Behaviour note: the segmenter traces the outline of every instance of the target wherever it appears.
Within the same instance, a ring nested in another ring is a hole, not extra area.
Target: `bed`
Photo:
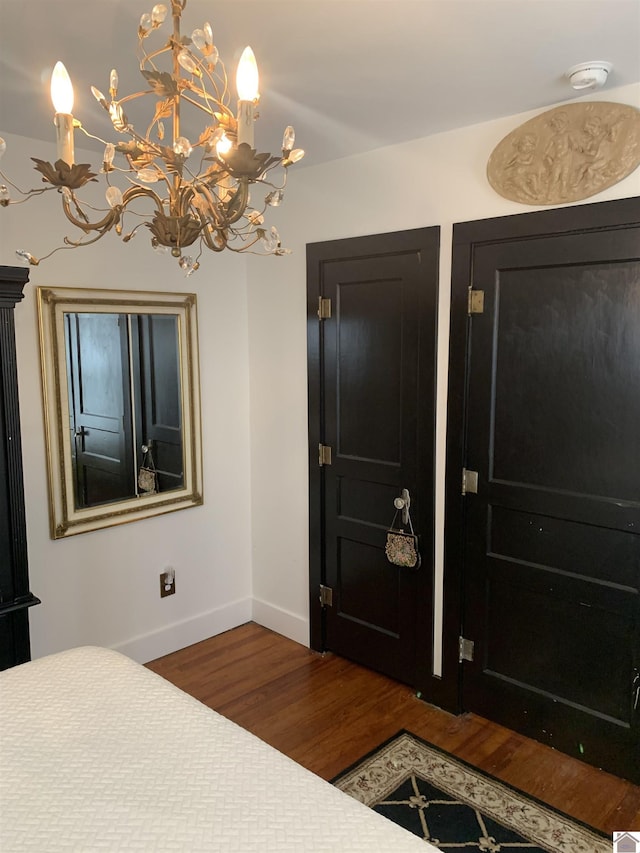
[[[256,851],[263,853],[364,851],[385,853],[436,849],[359,803],[158,676],[117,652],[95,647],[82,647],[27,663],[0,673],[0,849],[5,853],[75,851],[146,851],[178,853]]]

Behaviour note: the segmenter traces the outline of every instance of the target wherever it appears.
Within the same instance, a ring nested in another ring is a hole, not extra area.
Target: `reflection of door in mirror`
[[[184,486],[179,343],[178,336],[178,316],[161,314],[130,315],[132,346],[132,374],[134,390],[137,444],[139,454],[143,445],[150,447],[157,476],[157,491],[164,492],[180,488]],[[141,455],[137,464],[141,464]]]
[[[177,315],[134,315],[99,313],[64,313],[71,443],[76,510],[134,497],[138,494],[137,471],[143,465],[156,469],[156,491],[168,491],[183,487],[183,464]],[[144,456],[142,446],[150,447],[150,454]]]

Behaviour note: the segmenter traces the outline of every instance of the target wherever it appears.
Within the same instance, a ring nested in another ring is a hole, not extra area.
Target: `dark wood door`
[[[424,229],[308,246],[310,390],[311,572],[312,642],[315,648],[329,649],[412,685],[416,683],[416,661],[421,654],[428,658],[430,645],[433,521],[434,368],[439,229]],[[394,519],[394,501],[405,488],[410,493],[413,525],[420,538],[422,565],[417,571],[392,565],[385,557],[386,531]],[[320,608],[318,580],[332,590],[332,604]],[[331,463],[319,465],[318,444],[331,448]],[[331,317],[318,319],[318,297],[330,305]]]
[[[152,458],[157,474],[157,491],[164,492],[184,486],[182,431],[181,389],[178,317],[170,314],[150,314],[131,316],[132,346],[132,360],[134,380],[134,403],[136,426],[138,459],[143,460],[142,444],[151,448]]]
[[[463,667],[463,706],[627,778],[640,779],[637,701],[640,561],[640,227],[512,240],[474,247],[472,288],[484,291],[484,313],[472,315],[469,348],[466,467],[478,473],[478,494],[467,494],[464,548],[464,635],[475,642],[474,659]]]
[[[136,493],[132,446],[131,377],[129,366],[129,336],[126,316],[117,314],[85,313],[66,313],[67,353],[73,456],[76,486],[76,509],[133,497]]]

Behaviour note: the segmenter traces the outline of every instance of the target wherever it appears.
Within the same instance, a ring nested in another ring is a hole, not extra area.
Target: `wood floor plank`
[[[640,788],[470,713],[455,717],[418,699],[409,688],[332,654],[321,655],[253,623],[247,624],[147,664],[149,668],[327,780],[332,778],[401,729],[406,729],[521,790],[578,819],[609,833],[615,830],[640,831]]]

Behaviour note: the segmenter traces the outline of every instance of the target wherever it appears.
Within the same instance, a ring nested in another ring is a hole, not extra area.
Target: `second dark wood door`
[[[627,778],[640,779],[638,752],[640,524],[640,289],[640,228],[497,242],[475,247],[472,286],[484,291],[484,311],[471,319],[467,436],[467,467],[478,472],[478,493],[466,495],[464,634],[475,642],[474,661],[464,664],[463,705],[474,711]]]

